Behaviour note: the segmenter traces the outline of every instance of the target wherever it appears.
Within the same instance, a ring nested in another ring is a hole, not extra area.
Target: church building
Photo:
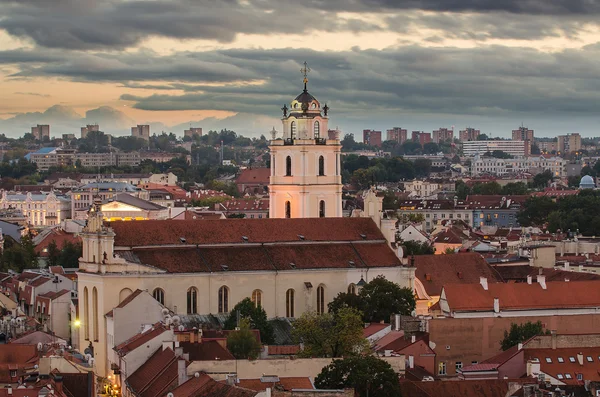
[[[363,284],[380,275],[404,287],[414,289],[414,268],[403,264],[389,243],[393,236],[391,226],[381,219],[377,210],[382,200],[372,192],[367,201],[369,210],[364,217],[341,218],[340,139],[328,140],[320,134],[327,130],[327,107],[323,107],[304,88],[304,92],[292,102],[292,112],[284,115],[284,139],[272,141],[271,219],[173,220],[120,221],[104,223],[100,199],[96,200],[89,213],[86,226],[81,234],[83,249],[78,275],[79,313],[80,318],[79,347],[93,346],[96,373],[101,376],[112,375],[119,365],[111,361],[114,336],[107,333],[106,315],[136,290],[147,291],[159,302],[175,314],[184,315],[227,313],[241,300],[248,298],[265,309],[268,317],[295,318],[308,311],[326,313],[328,304],[341,292],[357,293]]]

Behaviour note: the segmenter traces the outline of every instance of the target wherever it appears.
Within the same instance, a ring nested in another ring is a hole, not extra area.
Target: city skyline
[[[309,86],[311,93],[331,107],[332,125],[358,136],[363,129],[385,130],[396,126],[427,131],[454,125],[456,131],[472,126],[491,136],[510,137],[511,131],[522,124],[536,131],[537,137],[579,132],[584,137],[597,135],[597,79],[600,75],[592,61],[599,53],[600,30],[595,17],[600,11],[596,3],[567,1],[459,1],[449,5],[442,1],[313,1],[302,5],[286,1],[193,2],[91,1],[58,0],[45,2],[3,0],[0,5],[0,130],[10,136],[21,135],[31,125],[46,122],[40,113],[57,104],[78,123],[103,121],[94,117],[100,107],[110,117],[109,107],[123,113],[124,124],[155,123],[154,132],[191,123],[206,129],[226,127],[255,137],[279,124],[279,108],[301,90],[302,78],[299,69],[305,60],[310,65]],[[111,133],[127,134],[115,126]]]

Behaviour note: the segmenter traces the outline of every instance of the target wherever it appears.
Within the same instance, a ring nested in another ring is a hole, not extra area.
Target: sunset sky
[[[54,105],[68,106],[84,118],[87,110],[108,106],[120,111],[136,122],[157,122],[169,127],[187,123],[203,126],[202,119],[234,117],[230,123],[256,136],[267,131],[266,126],[277,125],[281,107],[301,91],[302,79],[299,69],[305,60],[311,68],[309,91],[331,107],[331,125],[356,134],[365,128],[386,129],[394,126],[425,131],[454,125],[456,130],[471,125],[491,135],[506,136],[521,123],[536,130],[536,136],[552,136],[560,133],[579,132],[586,136],[600,136],[600,94],[600,1],[592,0],[142,0],[0,0],[0,120],[0,132],[17,135],[23,132],[13,118],[20,113],[41,112]],[[34,122],[36,114],[23,117],[22,122]]]

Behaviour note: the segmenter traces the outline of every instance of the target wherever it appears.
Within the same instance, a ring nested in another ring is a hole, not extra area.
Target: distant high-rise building
[[[87,137],[88,133],[92,131],[96,131],[96,132],[100,131],[99,126],[98,124],[92,124],[88,125],[84,126],[86,127],[81,127],[81,138],[83,139]]]
[[[31,133],[34,137],[36,140],[43,141],[47,137],[49,141],[50,135],[50,125],[38,125],[34,127],[31,127]]]
[[[512,130],[512,139],[516,141],[528,141],[532,143],[534,139],[534,130],[531,130],[526,127],[520,127],[516,130]]]
[[[381,131],[369,130],[363,130],[363,143],[367,145],[372,146],[381,147],[382,143],[382,133]]]
[[[475,141],[479,139],[478,138],[480,134],[480,130],[475,129],[475,128],[468,127],[464,130],[459,131],[459,138],[461,142],[471,141]]]
[[[149,141],[150,133],[150,126],[148,125],[138,125],[136,126],[131,128],[131,135],[135,137],[141,138],[147,141]]]
[[[188,129],[184,130],[184,137],[192,137],[195,135],[199,135],[197,136],[201,137],[203,132],[202,128],[196,127],[191,127]]]
[[[431,133],[427,133],[420,131],[412,131],[412,141],[420,143],[422,146],[427,143],[432,142],[432,140]]]
[[[407,130],[399,127],[395,127],[387,130],[387,140],[398,142],[399,144],[403,144],[407,139]]]
[[[326,138],[332,140],[336,139],[339,140],[341,136],[341,130],[339,130],[339,127],[334,128],[336,129],[328,129],[328,138]]]
[[[452,142],[454,138],[454,133],[453,129],[443,128],[439,128],[438,130],[434,130],[432,134],[432,138],[434,143],[446,142],[448,141]]]
[[[579,133],[571,133],[573,134],[561,135],[558,136],[558,151],[563,154],[574,152],[581,150],[581,137]]]

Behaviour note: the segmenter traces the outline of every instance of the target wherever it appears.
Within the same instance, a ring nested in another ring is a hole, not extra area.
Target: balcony
[[[318,145],[326,145],[326,140],[327,142],[326,138],[315,138],[315,144]]]
[[[284,145],[286,146],[295,144],[294,143],[294,139],[290,138],[286,138],[284,141]]]

